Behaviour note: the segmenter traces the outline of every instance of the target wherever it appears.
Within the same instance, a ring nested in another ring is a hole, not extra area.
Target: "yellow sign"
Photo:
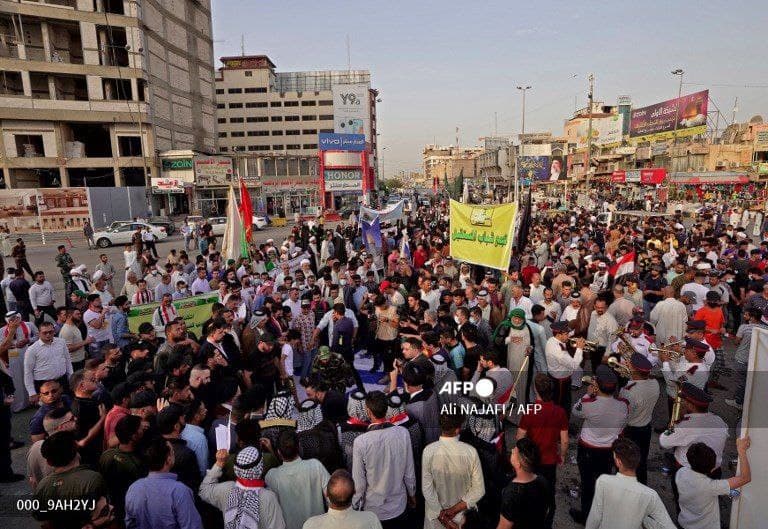
[[[500,270],[506,270],[509,266],[511,255],[517,208],[515,204],[507,204],[487,206],[483,205],[469,205],[450,200],[450,252],[452,257],[459,260]]]
[[[218,302],[218,292],[213,292],[181,299],[174,301],[173,304],[177,311],[180,317],[184,318],[187,325],[188,330],[192,332],[199,338],[202,334],[202,324],[211,317],[211,310],[214,303]],[[152,322],[153,315],[160,303],[151,303],[131,307],[128,314],[128,322],[130,331],[134,333],[138,333],[138,327],[145,322]]]

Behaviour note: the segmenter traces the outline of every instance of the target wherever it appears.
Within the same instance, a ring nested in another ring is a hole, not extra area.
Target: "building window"
[[[242,131],[234,131],[231,133],[231,137],[245,137],[245,133]]]
[[[284,150],[284,145],[273,145],[271,149],[277,151]]]
[[[324,121],[331,121],[335,118],[334,117],[331,113],[331,115],[321,115],[319,116],[319,120]]]
[[[242,88],[230,88],[227,90],[228,94],[241,94],[242,92]]]
[[[283,131],[281,130],[273,130],[271,134],[273,135],[271,136],[281,136],[283,135]]]
[[[247,148],[248,151],[254,151],[256,150],[256,146],[252,145],[249,145]]]
[[[216,94],[224,94],[224,89],[218,88],[220,89],[216,89]]]
[[[218,120],[217,120],[219,124],[227,123],[227,119],[225,118],[218,118]]]
[[[286,122],[293,121],[298,121],[300,120],[300,116],[285,116],[285,120]]]
[[[226,104],[224,103],[218,103],[217,105],[217,109],[224,109],[226,108]]]
[[[318,101],[318,103],[319,106],[331,106],[333,105],[333,101],[331,100],[322,100]]]
[[[263,136],[267,136],[269,135],[269,131],[248,131],[248,136],[250,137]]]
[[[232,109],[238,109],[243,108],[243,103],[229,103],[229,108]]]
[[[245,93],[267,93],[267,88],[265,87],[251,87],[245,89]]]
[[[315,101],[302,101],[301,104],[301,106],[316,106],[317,102]]]
[[[301,145],[299,144],[288,144],[287,147],[288,150],[297,150],[301,149]]]
[[[219,132],[218,137],[222,138],[226,138],[228,136],[227,132]]]
[[[319,129],[319,132],[322,133],[333,133],[334,131],[334,129]]]
[[[305,149],[317,149],[317,144],[315,143],[311,144],[304,144],[303,147]]]
[[[281,116],[272,116],[271,119],[272,122],[279,122],[283,121],[283,117]]]
[[[246,122],[251,123],[259,123],[266,122],[268,121],[268,117],[264,116],[259,116],[255,117],[248,117],[246,118]]]
[[[246,108],[265,108],[267,107],[267,103],[265,102],[249,102],[245,104]]]
[[[270,107],[282,107],[282,102],[278,101],[276,102],[272,102],[270,103]]]
[[[303,121],[313,121],[317,119],[317,116],[315,115],[305,115],[301,117],[302,122]]]
[[[253,72],[251,71],[245,71],[244,73],[245,77],[251,77],[253,76]]]
[[[299,106],[299,102],[297,101],[288,101],[284,102],[284,104],[285,107],[297,107]]]
[[[256,151],[268,151],[270,150],[270,146],[266,145],[262,145],[260,146],[256,146]]]
[[[291,135],[300,135],[300,131],[298,130],[286,130],[285,133],[286,136]]]
[[[244,118],[240,117],[233,117],[231,118],[230,119],[230,123],[242,123],[244,122]]]
[[[228,147],[220,147],[220,151],[223,152],[228,152]]]
[[[308,135],[312,135],[317,134],[317,129],[304,129],[302,132],[302,134]]]

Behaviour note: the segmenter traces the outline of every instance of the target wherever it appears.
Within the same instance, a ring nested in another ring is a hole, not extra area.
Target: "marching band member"
[[[553,402],[569,412],[571,407],[571,392],[570,387],[572,374],[580,366],[583,356],[584,339],[576,338],[576,348],[573,356],[568,354],[567,346],[570,329],[568,323],[564,321],[559,321],[551,323],[551,329],[554,336],[548,339],[545,350],[549,375],[553,380]]]
[[[629,402],[629,414],[627,425],[624,430],[624,437],[630,439],[636,443],[640,451],[640,460],[636,470],[637,480],[643,484],[647,484],[647,459],[650,447],[652,418],[654,409],[659,397],[659,384],[655,379],[649,378],[652,367],[651,361],[641,353],[637,352],[632,355],[629,365],[631,372],[631,380],[620,392],[620,396]]]

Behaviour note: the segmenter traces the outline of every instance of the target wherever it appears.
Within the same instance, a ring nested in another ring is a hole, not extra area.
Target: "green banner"
[[[192,332],[199,338],[202,334],[202,324],[211,317],[211,313],[212,305],[218,301],[218,292],[212,292],[174,301],[173,304],[177,311],[180,317],[183,317],[187,325],[188,330]],[[145,304],[131,307],[128,314],[128,322],[131,332],[137,333],[139,325],[145,322],[152,322],[152,318],[155,311],[159,306],[159,303],[155,303]]]

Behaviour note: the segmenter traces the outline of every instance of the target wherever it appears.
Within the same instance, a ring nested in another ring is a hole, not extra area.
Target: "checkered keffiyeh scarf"
[[[368,421],[368,417],[365,408],[365,395],[361,392],[357,391],[350,395],[347,405],[347,410],[349,417],[362,421]]]
[[[292,397],[288,392],[280,392],[270,401],[266,411],[266,420],[279,418],[286,419],[296,419],[298,415],[298,412],[293,404]]]
[[[406,411],[405,406],[403,399],[398,395],[391,395],[388,400],[388,407],[386,415],[386,419],[389,420],[401,413]]]
[[[489,443],[496,437],[498,430],[494,418],[486,415],[479,415],[471,414],[467,419],[467,423],[468,429],[473,436],[481,440]]]
[[[297,432],[301,432],[309,430],[321,423],[323,419],[322,411],[319,403],[311,399],[307,399],[301,403],[297,424]]]
[[[260,529],[260,495],[261,487],[244,486],[239,480],[260,480],[263,469],[263,462],[259,450],[254,447],[246,447],[238,454],[235,464],[235,474],[238,479],[230,492],[224,516],[225,529]]]

